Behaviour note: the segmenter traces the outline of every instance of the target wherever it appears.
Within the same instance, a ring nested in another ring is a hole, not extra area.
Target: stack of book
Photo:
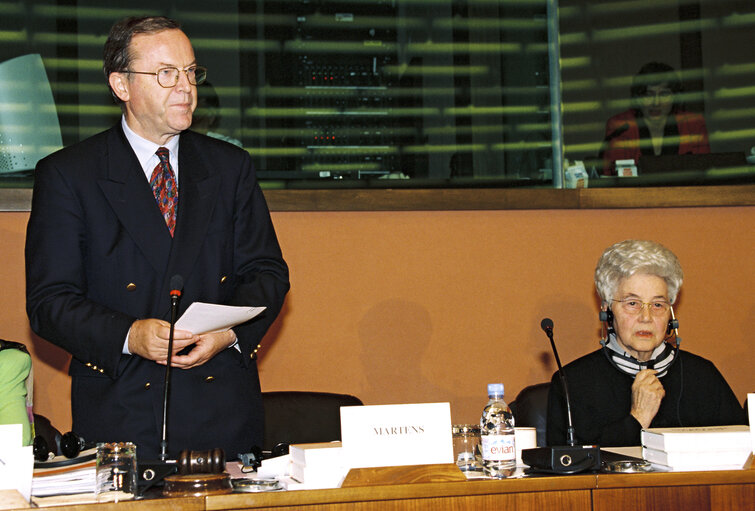
[[[749,426],[714,426],[712,427],[651,428],[642,431],[641,438],[643,449],[643,458],[662,469],[678,471],[713,470],[741,469],[747,460],[752,448]]]
[[[348,467],[344,467],[341,442],[293,444],[288,447],[291,461],[290,470],[291,477],[300,484],[288,484],[286,489],[312,489],[335,488],[339,487],[348,471]]]
[[[76,458],[67,459],[60,456],[49,462],[41,462],[35,463],[32,482],[32,496],[39,497],[46,497],[52,495],[88,493],[94,494],[95,488],[96,462],[96,448],[91,448],[81,452]]]

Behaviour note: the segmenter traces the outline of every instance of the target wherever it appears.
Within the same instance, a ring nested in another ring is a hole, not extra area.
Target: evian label
[[[492,461],[508,461],[516,459],[515,440],[515,435],[481,435],[482,459]]]

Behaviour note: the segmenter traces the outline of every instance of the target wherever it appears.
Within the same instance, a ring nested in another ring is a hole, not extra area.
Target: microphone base
[[[143,495],[145,491],[155,486],[160,486],[164,484],[164,479],[168,476],[179,473],[179,466],[176,460],[150,460],[146,461],[137,461],[138,479],[137,485],[139,489],[139,493]]]
[[[531,471],[558,474],[574,474],[587,471],[598,471],[601,467],[600,446],[590,445],[586,446],[557,446],[522,449],[522,462],[529,466]]]

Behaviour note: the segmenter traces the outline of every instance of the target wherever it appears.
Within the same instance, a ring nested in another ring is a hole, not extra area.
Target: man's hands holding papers
[[[189,369],[195,367],[200,366],[213,358],[216,354],[225,349],[235,342],[236,334],[230,329],[223,332],[218,332],[203,334],[197,336],[194,345],[188,353],[181,355],[174,354],[171,363],[172,367],[176,367],[182,369]],[[166,360],[160,363],[166,363]]]
[[[162,320],[154,319],[136,320],[132,325],[128,338],[128,348],[130,353],[164,364],[167,360],[170,329],[170,323]],[[198,337],[189,331],[174,329],[174,335],[173,354],[195,343]]]
[[[170,366],[183,369],[187,369],[199,366],[212,359],[215,355],[235,342],[236,336],[231,327],[250,320],[263,311],[266,307],[250,307],[228,306],[194,302],[176,322],[174,329],[173,353]],[[156,319],[147,319],[134,321],[128,339],[128,348],[130,352],[161,364],[167,364],[170,323]],[[177,354],[188,347],[192,347],[187,353]]]

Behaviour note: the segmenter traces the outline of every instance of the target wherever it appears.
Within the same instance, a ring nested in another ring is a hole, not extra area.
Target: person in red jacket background
[[[603,152],[603,175],[615,175],[615,160],[633,159],[637,163],[641,155],[682,154],[701,154],[710,153],[710,149],[705,121],[702,115],[684,110],[680,103],[679,96],[682,91],[682,84],[672,67],[664,63],[650,62],[642,67],[633,80],[631,88],[632,108],[626,111],[613,116],[606,123]]]

